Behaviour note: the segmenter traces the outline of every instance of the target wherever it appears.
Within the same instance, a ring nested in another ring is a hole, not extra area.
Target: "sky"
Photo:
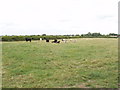
[[[117,33],[118,33],[118,1],[120,0],[0,0],[0,34],[3,35],[40,35],[44,34],[51,35],[57,35],[76,34],[85,34],[89,32],[93,32],[91,33],[98,32],[102,34]]]

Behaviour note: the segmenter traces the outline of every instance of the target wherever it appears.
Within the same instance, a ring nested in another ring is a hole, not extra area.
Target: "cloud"
[[[13,23],[0,23],[0,26],[12,26],[16,24]]]
[[[103,16],[96,16],[100,19],[107,19],[114,18],[114,16],[109,15],[105,15]]]
[[[62,19],[64,20],[59,20],[59,22],[72,22],[72,20],[68,19]]]
[[[103,33],[116,32],[117,30],[116,25],[117,27],[117,6],[118,2],[114,0],[1,0],[0,3],[0,13],[1,11],[0,18],[0,28],[3,32],[3,34],[44,34],[42,33],[51,34],[78,34],[90,32],[99,32]]]

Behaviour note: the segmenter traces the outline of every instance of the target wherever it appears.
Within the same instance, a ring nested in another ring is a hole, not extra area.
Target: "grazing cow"
[[[30,41],[31,43],[31,38],[25,38],[26,42]]]
[[[46,42],[49,42],[49,39],[46,39]]]

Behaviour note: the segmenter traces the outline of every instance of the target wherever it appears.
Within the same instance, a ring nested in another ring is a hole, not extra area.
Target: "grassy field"
[[[6,88],[58,88],[117,88],[118,86],[118,39],[109,39],[111,38],[104,39],[100,38],[96,39],[85,38],[83,39],[77,39],[76,43],[71,42],[65,43],[56,44],[52,43],[47,43],[43,41],[39,41],[27,42],[23,41],[17,42],[3,42],[3,53],[2,57],[3,67],[3,87]]]

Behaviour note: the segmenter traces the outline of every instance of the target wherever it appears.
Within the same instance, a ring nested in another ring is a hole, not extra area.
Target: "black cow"
[[[30,41],[30,43],[32,39],[30,38],[25,38],[26,42]]]
[[[49,42],[49,39],[46,39],[46,42]]]
[[[60,41],[57,41],[57,43],[60,43]]]
[[[57,41],[57,40],[56,38],[53,42],[52,40],[52,43],[56,43]]]
[[[60,41],[56,41],[58,40],[56,38],[53,42],[52,40],[52,43],[60,43]]]

